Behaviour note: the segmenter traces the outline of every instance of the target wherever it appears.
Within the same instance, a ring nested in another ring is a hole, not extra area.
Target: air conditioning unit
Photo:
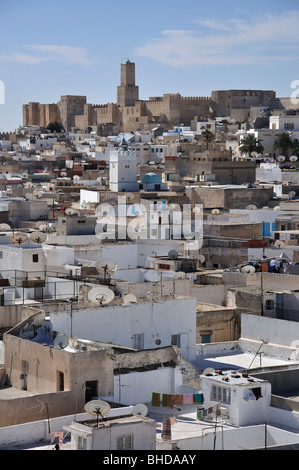
[[[219,413],[222,418],[227,418],[229,417],[228,413],[228,409],[224,407],[220,407],[219,409]]]

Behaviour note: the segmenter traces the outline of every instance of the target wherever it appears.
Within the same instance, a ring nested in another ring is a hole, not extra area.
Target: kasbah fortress
[[[284,110],[292,107],[291,103],[289,98],[277,98],[275,91],[265,90],[235,90],[211,91],[211,97],[182,97],[179,93],[173,94],[165,94],[161,97],[151,97],[147,100],[139,100],[139,88],[135,83],[135,63],[128,60],[121,65],[120,84],[117,88],[117,103],[111,103],[99,105],[90,104],[86,102],[86,96],[63,95],[58,103],[44,104],[33,102],[23,105],[23,127],[36,126],[45,127],[51,122],[56,121],[62,123],[65,131],[78,130],[85,131],[89,129],[95,131],[106,126],[112,126],[119,132],[132,132],[140,130],[149,130],[160,124],[166,130],[182,124],[189,127],[192,121],[199,121],[217,117],[227,117],[236,122],[245,122],[248,118],[251,110],[255,108],[268,107],[272,113],[280,113]]]

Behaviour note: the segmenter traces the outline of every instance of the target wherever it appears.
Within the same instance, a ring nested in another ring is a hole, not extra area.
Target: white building
[[[124,143],[123,143],[118,150],[110,151],[110,190],[115,192],[130,191],[135,192],[139,190],[139,186],[137,182],[136,155],[135,151],[128,150],[128,146]]]

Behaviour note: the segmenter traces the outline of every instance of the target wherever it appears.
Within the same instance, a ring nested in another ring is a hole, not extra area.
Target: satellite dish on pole
[[[78,215],[78,213],[72,208],[67,208],[65,211],[65,213],[68,215],[72,215],[70,216],[74,215]]]
[[[185,272],[181,271],[177,271],[174,275],[173,278],[176,279],[185,279],[187,276]]]
[[[285,245],[284,241],[280,240],[276,240],[274,244],[275,247],[280,248],[284,247]]]
[[[207,368],[203,371],[203,375],[207,376],[212,375],[215,373],[215,369],[211,368]]]
[[[291,155],[293,156],[290,156],[289,160],[292,162],[294,162],[298,160],[298,157],[295,155]]]
[[[255,205],[250,205],[246,206],[246,209],[249,210],[256,210],[257,208],[257,206]]]
[[[93,288],[89,291],[88,296],[89,301],[96,305],[105,305],[111,302],[114,298],[114,292],[110,289],[106,287],[102,286],[101,286]]]
[[[36,198],[42,198],[43,197],[43,193],[40,191],[34,191],[33,194]]]
[[[241,271],[240,269],[241,273],[247,274],[251,274],[255,272],[256,271],[254,267],[255,266],[249,265],[245,265],[247,266],[242,266]]]
[[[65,349],[67,346],[69,341],[67,336],[63,334],[59,334],[55,336],[53,343],[55,348],[58,349]]]
[[[92,400],[86,403],[84,407],[85,411],[89,414],[97,416],[97,425],[98,423],[99,416],[105,419],[104,416],[108,414],[111,408],[110,404],[102,400],[98,399],[99,400]]]
[[[198,259],[200,263],[204,263],[205,261],[205,256],[201,254],[198,256]]]
[[[141,403],[139,404],[137,404],[133,407],[132,412],[133,414],[141,416],[146,417],[148,413],[148,408],[145,404]]]
[[[20,232],[16,232],[18,233],[14,233],[11,237],[11,241],[15,244],[24,244],[28,239],[28,237],[26,233]]]
[[[80,176],[78,175],[74,175],[73,178],[73,180],[80,180]]]
[[[128,200],[131,201],[133,200],[135,196],[134,195],[133,193],[126,193],[125,195]]]
[[[111,274],[115,272],[114,271],[116,266],[113,260],[107,258],[103,258],[98,260],[97,260],[95,264],[96,267],[99,272]]]
[[[31,241],[35,242],[36,243],[42,243],[47,239],[47,235],[43,232],[34,231],[36,232],[32,232],[29,237]]]
[[[285,156],[281,155],[277,157],[277,160],[280,162],[284,162],[285,160]]]
[[[220,210],[216,208],[214,209],[210,212],[214,215],[216,215],[220,213]]]

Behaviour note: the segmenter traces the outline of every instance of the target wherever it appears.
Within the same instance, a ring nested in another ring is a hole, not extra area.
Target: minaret
[[[121,107],[130,106],[134,106],[135,102],[139,100],[139,87],[135,85],[135,63],[130,62],[128,58],[125,64],[121,64],[121,84],[117,88],[117,104]]]

